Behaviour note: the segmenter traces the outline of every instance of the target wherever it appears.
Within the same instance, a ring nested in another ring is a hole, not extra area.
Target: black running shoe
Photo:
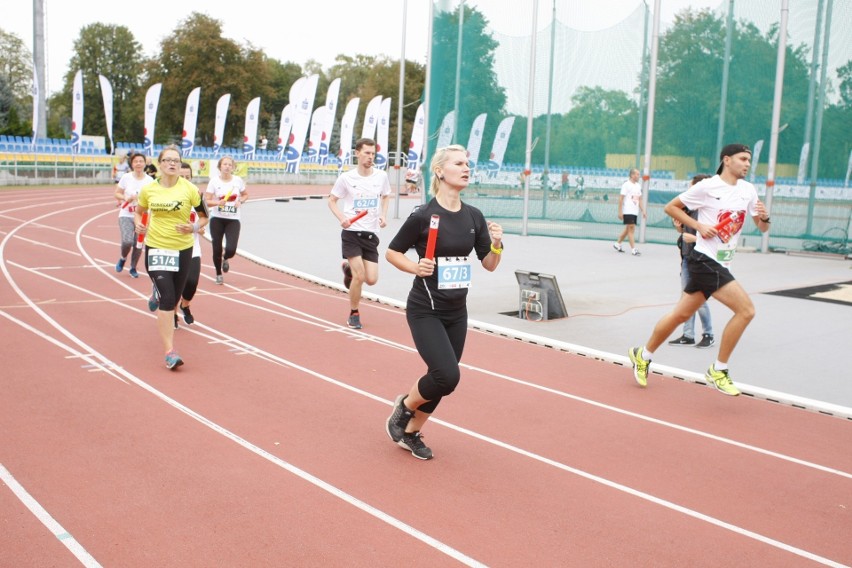
[[[714,345],[715,341],[713,336],[708,334],[703,334],[701,341],[695,347],[702,348],[708,348]]]
[[[410,410],[404,405],[403,401],[407,395],[400,395],[396,398],[393,412],[389,417],[386,423],[386,431],[392,441],[399,442],[405,434],[405,428],[415,413]]]
[[[181,307],[184,316],[184,320],[186,324],[190,325],[194,323],[194,318],[190,310],[190,306]]]
[[[222,269],[224,273],[228,273],[229,271],[229,264],[228,260],[224,260],[222,265]]]
[[[399,446],[410,451],[413,456],[422,460],[428,460],[433,458],[433,452],[423,442],[420,432],[414,432],[410,433],[405,433],[398,443]]]
[[[686,337],[685,335],[673,340],[668,342],[669,345],[695,345],[695,341],[694,338]]]

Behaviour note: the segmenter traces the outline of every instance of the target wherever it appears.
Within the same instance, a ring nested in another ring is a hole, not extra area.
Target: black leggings
[[[222,275],[222,261],[234,257],[237,249],[240,231],[240,221],[237,219],[229,219],[214,217],[209,222],[213,254],[213,259],[216,275]],[[223,237],[225,242],[224,255],[223,254]]]
[[[184,301],[189,302],[192,300],[196,292],[200,277],[201,261],[201,256],[193,256],[190,261],[190,268],[184,288],[183,287],[182,297]]]
[[[459,362],[464,348],[467,330],[467,308],[444,312],[408,305],[407,310],[407,319],[415,345],[421,357],[427,365],[428,372],[418,380],[418,390],[422,397],[429,400],[416,410],[431,414],[440,402],[441,398],[453,392],[460,380]]]
[[[192,247],[179,251],[179,257],[178,262],[179,270],[175,272],[156,270],[150,270],[148,260],[149,260],[148,253],[149,248],[146,244],[145,251],[145,262],[146,270],[153,283],[155,291],[155,295],[159,298],[159,309],[163,311],[173,311],[176,307],[178,298],[180,298],[190,270],[192,255]]]

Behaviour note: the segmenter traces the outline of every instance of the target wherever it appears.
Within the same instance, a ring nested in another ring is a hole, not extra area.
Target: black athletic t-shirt
[[[425,256],[431,216],[436,213],[440,218],[435,254],[440,266],[440,257],[467,257],[474,249],[480,261],[486,257],[490,251],[491,241],[485,218],[480,210],[463,203],[458,213],[443,209],[434,198],[424,206],[415,209],[408,218],[388,246],[389,249],[404,253],[414,246],[419,259]],[[434,273],[428,278],[415,277],[408,299],[409,304],[414,304],[437,310],[452,310],[464,307],[468,288],[448,289],[438,290],[438,266]]]

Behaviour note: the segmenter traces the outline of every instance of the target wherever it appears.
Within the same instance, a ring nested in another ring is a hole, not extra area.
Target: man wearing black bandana
[[[769,230],[770,218],[753,185],[744,180],[750,168],[751,150],[743,144],[729,144],[722,149],[717,175],[697,183],[668,203],[665,208],[666,213],[684,226],[695,230],[697,234],[696,245],[687,262],[689,281],[678,304],[656,324],[651,336],[644,346],[631,348],[628,354],[633,366],[635,380],[642,388],[647,385],[648,369],[655,350],[711,296],[733,311],[733,315],[722,333],[717,360],[706,370],[705,379],[725,395],[735,396],[741,394],[731,380],[728,371],[728,361],[743,332],[755,315],[755,309],[751,299],[729,270],[746,217],[751,217],[761,232]],[[698,211],[698,218],[694,219],[685,212],[686,208]]]

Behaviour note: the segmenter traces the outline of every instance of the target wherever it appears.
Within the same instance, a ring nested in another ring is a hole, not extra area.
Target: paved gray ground
[[[504,259],[495,274],[477,268],[468,302],[471,320],[549,339],[568,350],[598,350],[604,359],[625,362],[628,347],[644,343],[657,320],[672,307],[679,297],[679,256],[674,245],[644,245],[641,258],[615,252],[608,241],[506,235]],[[765,294],[765,292],[852,280],[852,261],[739,251],[732,270],[753,299],[758,314],[745,333],[730,363],[734,382],[757,395],[797,402],[796,397],[822,402],[822,407],[852,416],[852,372],[846,360],[852,346],[852,305],[841,305]],[[244,207],[240,251],[338,285],[341,281],[339,228],[323,199],[281,201],[253,199]],[[525,270],[556,275],[570,317],[535,323],[500,313],[518,309],[518,290],[514,270]],[[653,368],[694,381],[715,360],[716,349],[662,346],[656,353]],[[404,302],[413,278],[391,267],[382,256],[379,282],[365,292]],[[404,197],[400,205],[400,219],[391,219],[381,234],[381,255],[416,200]],[[718,340],[731,312],[711,299],[713,322]],[[630,370],[625,368],[625,381],[632,381]],[[776,392],[792,396],[775,397]]]

